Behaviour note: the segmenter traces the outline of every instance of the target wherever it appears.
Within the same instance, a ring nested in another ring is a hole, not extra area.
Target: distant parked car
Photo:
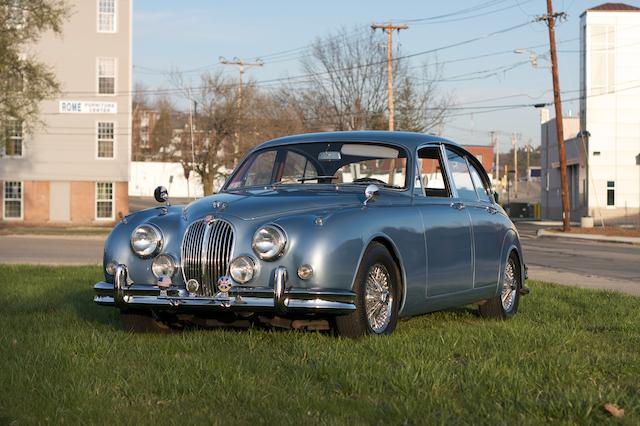
[[[127,216],[110,234],[104,250],[105,281],[95,284],[95,303],[118,307],[126,329],[161,330],[193,324],[202,326],[245,325],[258,321],[276,326],[317,329],[332,327],[341,335],[352,337],[373,334],[391,334],[399,318],[477,302],[481,316],[504,319],[516,314],[526,272],[519,236],[512,222],[493,198],[488,177],[477,159],[452,141],[421,134],[394,132],[338,132],[292,136],[269,141],[253,149],[230,176],[218,195],[205,197],[185,206],[162,205]],[[164,203],[168,197],[163,187],[156,190],[156,200]]]

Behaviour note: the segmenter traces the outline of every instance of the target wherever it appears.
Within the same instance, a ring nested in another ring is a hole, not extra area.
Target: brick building
[[[55,99],[41,103],[41,119],[46,125],[29,135],[23,132],[21,123],[17,122],[9,129],[2,129],[7,137],[0,156],[0,221],[5,223],[44,224],[109,224],[128,213],[128,186],[131,151],[131,0],[70,0],[73,12],[64,26],[62,36],[46,32],[35,45],[29,47],[25,54],[34,56],[51,67],[61,84],[61,94]]]

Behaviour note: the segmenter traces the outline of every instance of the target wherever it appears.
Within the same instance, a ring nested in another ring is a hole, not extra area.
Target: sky
[[[200,72],[221,70],[237,78],[237,67],[219,65],[219,57],[253,60],[263,58],[264,66],[248,70],[245,76],[258,82],[303,74],[299,60],[308,44],[344,28],[355,33],[366,34],[371,23],[395,20],[408,21],[409,28],[393,35],[404,56],[432,50],[409,59],[412,66],[437,62],[442,63],[442,79],[438,89],[455,101],[441,135],[463,144],[486,145],[490,143],[489,130],[497,131],[501,150],[509,150],[511,132],[522,133],[521,144],[540,145],[540,110],[530,107],[516,108],[512,106],[552,101],[552,79],[548,61],[539,56],[537,69],[529,63],[530,53],[514,54],[515,49],[526,49],[536,55],[545,55],[548,51],[548,33],[545,23],[534,22],[536,17],[547,13],[545,0],[384,1],[378,0],[266,1],[134,0],[133,47],[134,80],[152,88],[172,88],[167,72],[173,69],[185,71],[184,76],[196,85]],[[579,81],[579,17],[584,10],[605,2],[584,0],[554,0],[554,10],[567,13],[567,20],[558,24],[556,33],[561,91],[567,99],[577,96]],[[579,104],[575,102],[563,102],[563,114],[577,116]],[[492,111],[503,105],[510,107],[501,111]],[[626,1],[631,5],[640,6],[639,1]],[[294,50],[280,56],[272,54]]]

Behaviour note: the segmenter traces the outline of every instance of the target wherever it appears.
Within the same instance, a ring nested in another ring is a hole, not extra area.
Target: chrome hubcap
[[[508,312],[513,308],[516,300],[517,294],[517,286],[518,284],[515,272],[515,264],[513,260],[509,259],[506,266],[503,286],[501,296],[502,305],[504,310]]]
[[[393,302],[393,295],[391,292],[391,278],[389,273],[384,265],[377,263],[370,267],[368,271],[365,287],[365,307],[367,319],[370,327],[376,333],[381,333],[385,331],[391,319]]]

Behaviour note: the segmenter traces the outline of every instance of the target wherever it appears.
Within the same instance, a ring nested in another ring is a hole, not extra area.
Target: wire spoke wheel
[[[503,309],[507,312],[511,311],[513,309],[516,299],[517,295],[516,291],[518,286],[517,278],[515,272],[515,264],[514,260],[510,257],[506,266],[504,280],[501,295],[501,300]]]
[[[385,331],[392,317],[393,297],[391,285],[391,277],[388,271],[384,265],[380,263],[376,263],[368,269],[365,287],[365,303],[366,315],[369,325],[374,332],[379,334]]]

